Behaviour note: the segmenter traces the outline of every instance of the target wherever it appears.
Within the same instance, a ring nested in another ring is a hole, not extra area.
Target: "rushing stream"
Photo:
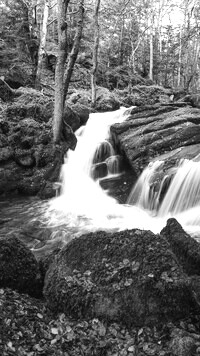
[[[7,200],[0,202],[0,236],[14,234],[27,244],[38,256],[66,243],[76,236],[86,232],[101,230],[115,231],[134,228],[147,229],[157,233],[166,225],[166,220],[170,217],[175,217],[181,224],[185,230],[192,234],[199,240],[200,236],[200,162],[196,161],[181,160],[177,167],[172,168],[172,172],[165,175],[156,189],[152,189],[152,182],[162,169],[164,161],[152,161],[145,169],[135,184],[133,175],[129,174],[128,185],[125,176],[122,159],[114,150],[109,132],[110,126],[117,122],[121,122],[129,116],[130,109],[121,108],[119,111],[97,114],[91,114],[86,126],[80,128],[76,133],[78,141],[75,151],[69,151],[62,169],[60,178],[61,190],[59,196],[46,202],[35,198],[19,198]],[[123,204],[119,202],[119,190],[123,195]],[[124,204],[124,191],[126,191],[127,200]],[[166,194],[162,195],[164,189]]]
[[[182,161],[177,168],[166,195],[160,205],[160,197],[163,185],[167,182],[168,176],[164,176],[159,189],[155,194],[151,190],[151,181],[154,174],[161,169],[164,162],[160,161],[151,162],[133,187],[126,204],[121,204],[109,195],[109,192],[102,189],[101,184],[104,179],[114,179],[121,174],[120,162],[120,158],[115,152],[109,137],[109,129],[111,125],[117,122],[121,122],[129,116],[130,109],[122,108],[114,112],[91,114],[86,126],[79,129],[76,133],[78,141],[75,151],[69,151],[61,173],[62,188],[60,196],[52,200],[46,215],[51,226],[66,226],[77,234],[89,231],[104,230],[120,230],[133,228],[148,229],[156,233],[160,231],[166,224],[166,220],[170,217],[175,217],[188,232],[196,234],[200,231],[200,163],[191,161]]]

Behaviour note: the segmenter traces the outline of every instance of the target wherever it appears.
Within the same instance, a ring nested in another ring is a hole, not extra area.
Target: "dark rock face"
[[[63,117],[65,123],[66,122],[71,127],[73,131],[76,131],[80,126],[80,120],[79,115],[68,106],[65,109]]]
[[[20,292],[29,294],[36,297],[40,297],[42,293],[42,288],[41,277],[38,264],[34,256],[28,248],[19,240],[15,237],[10,236],[12,237],[0,238],[0,288],[9,288],[18,290]]]
[[[200,244],[193,238],[183,230],[182,226],[178,223],[176,219],[172,218],[167,221],[167,224],[165,228],[163,228],[160,234],[165,238],[166,238],[170,245],[172,250],[175,254],[179,260],[183,267],[186,273],[190,275],[200,275]]]
[[[53,101],[35,90],[28,88],[20,88],[20,95],[14,99],[7,108],[0,113],[0,194],[6,194],[12,192],[17,192],[22,194],[31,195],[39,194],[43,197],[46,198],[55,196],[55,191],[53,185],[59,178],[60,168],[63,162],[63,158],[65,153],[70,146],[70,141],[65,141],[59,146],[54,146],[52,139],[52,122],[51,118],[53,106]]]
[[[71,106],[71,107],[74,112],[78,115],[80,123],[80,125],[85,125],[89,117],[90,111],[91,111],[89,107],[85,105],[78,103]]]
[[[84,235],[71,241],[55,258],[46,275],[44,293],[49,307],[55,312],[63,312],[75,318],[96,317],[111,321],[119,321],[129,325],[144,325],[166,320],[174,320],[190,314],[197,306],[192,294],[189,282],[178,263],[176,258],[170,249],[168,242],[161,235],[155,235],[149,231],[142,231],[137,229],[115,233],[98,232]]]
[[[175,102],[173,105],[164,105],[160,106],[159,104],[148,106],[134,108],[130,116],[125,122],[113,125],[111,128],[112,135],[121,152],[125,155],[134,171],[139,175],[149,162],[155,158],[160,159],[164,158],[168,161],[176,158],[177,153],[180,158],[188,158],[187,154],[191,160],[197,155],[196,150],[193,151],[194,155],[192,153],[191,147],[200,144],[200,109],[190,107],[188,106],[179,108]],[[174,160],[171,165],[174,166]]]

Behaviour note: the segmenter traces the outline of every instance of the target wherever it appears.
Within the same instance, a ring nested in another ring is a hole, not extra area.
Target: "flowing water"
[[[165,174],[159,182],[159,177],[165,162],[157,161],[150,162],[134,185],[125,204],[120,204],[118,200],[112,197],[117,189],[119,181],[124,189],[126,183],[122,159],[115,151],[110,136],[110,125],[121,122],[129,117],[130,109],[122,108],[114,112],[95,114],[91,114],[86,126],[81,127],[76,133],[78,141],[75,151],[69,151],[61,171],[61,191],[59,196],[47,202],[42,202],[34,199],[5,202],[0,203],[1,214],[0,223],[0,235],[14,232],[26,243],[28,239],[28,246],[33,249],[36,254],[41,250],[46,252],[53,247],[65,244],[73,238],[87,232],[101,230],[116,231],[134,228],[147,229],[157,233],[165,226],[168,217],[174,217],[180,222],[184,229],[198,238],[200,234],[200,162],[183,160]],[[112,191],[107,189],[112,186]],[[159,184],[154,184],[157,180]],[[129,176],[129,185],[131,180]]]
[[[111,180],[120,175],[121,169],[120,163],[121,157],[116,154],[110,139],[109,129],[112,124],[121,122],[129,116],[130,109],[122,108],[118,111],[100,114],[91,114],[86,126],[77,131],[78,144],[74,152],[70,151],[63,166],[61,175],[62,185],[61,195],[52,201],[47,212],[47,217],[53,226],[65,225],[78,235],[87,231],[106,230],[120,230],[133,228],[148,229],[156,233],[164,227],[169,217],[175,217],[189,233],[200,234],[200,162],[183,161],[164,176],[157,190],[152,189],[153,180],[163,167],[164,161],[152,161],[143,172],[131,191],[126,204],[121,204],[109,195],[109,191],[101,189],[101,182],[109,177]],[[163,200],[162,194],[165,186],[167,192]]]

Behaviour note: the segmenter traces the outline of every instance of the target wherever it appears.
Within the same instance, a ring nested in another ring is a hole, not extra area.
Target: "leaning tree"
[[[68,6],[71,0],[58,0],[58,10],[57,14],[58,20],[58,51],[56,67],[55,72],[55,99],[54,110],[53,133],[53,137],[54,143],[59,143],[62,137],[62,129],[65,124],[65,132],[71,136],[72,130],[70,126],[63,122],[63,116],[65,101],[67,94],[70,81],[73,71],[74,66],[79,50],[80,43],[82,35],[84,15],[84,0],[79,0],[77,5],[76,18],[76,32],[73,43],[72,49],[69,54],[68,31],[68,24],[67,20],[68,10]],[[65,65],[67,60],[67,66]]]

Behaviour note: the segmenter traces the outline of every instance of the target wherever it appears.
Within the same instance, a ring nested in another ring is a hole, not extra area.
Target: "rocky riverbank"
[[[52,122],[54,101],[53,90],[41,92],[31,88],[26,88],[12,89],[0,78],[0,149],[0,194],[7,195],[15,193],[32,196],[37,195],[43,198],[49,198],[55,196],[55,187],[54,183],[59,180],[60,168],[63,162],[64,156],[69,148],[74,149],[76,144],[76,139],[73,134],[69,136],[65,130],[65,125],[63,125],[63,140],[60,146],[54,146],[52,140]],[[131,91],[123,90],[118,90],[111,92],[108,89],[99,87],[97,91],[97,103],[96,110],[101,112],[106,111],[112,111],[117,109],[121,106],[139,105],[140,109],[146,103],[153,105],[158,102],[158,106],[163,102],[170,102],[173,91],[168,89],[153,85],[146,86],[134,86]],[[71,89],[69,95],[66,105],[64,115],[64,122],[68,123],[74,131],[86,123],[89,116],[91,103],[90,91],[83,89]],[[119,150],[124,151],[121,142]],[[155,111],[156,116],[156,110],[152,105],[152,112]],[[130,119],[129,123],[131,128],[132,123]]]
[[[59,246],[51,252],[42,255],[34,254],[13,233],[1,238],[0,251],[0,307],[1,311],[0,326],[0,351],[3,356],[12,355],[95,355],[144,356],[148,355],[165,356],[179,356],[199,355],[200,351],[200,288],[199,271],[200,248],[198,243],[185,232],[175,219],[170,219],[160,234],[156,235],[150,232],[136,229],[113,233],[99,232],[87,234],[73,240],[64,247]]]

